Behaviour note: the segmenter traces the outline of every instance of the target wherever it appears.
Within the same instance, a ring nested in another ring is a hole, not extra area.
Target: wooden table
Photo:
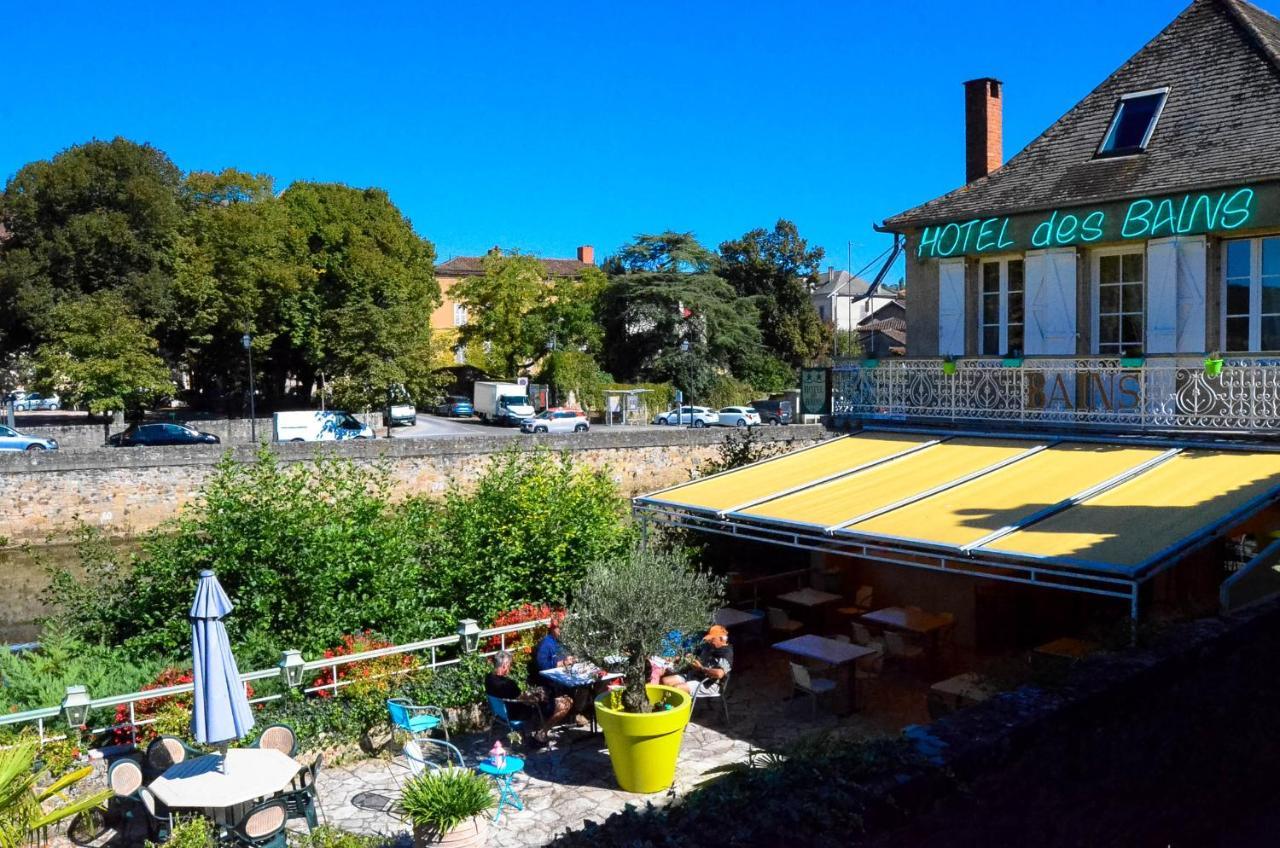
[[[209,754],[173,765],[149,785],[150,789],[157,799],[172,810],[203,811],[221,826],[234,826],[255,803],[289,789],[303,766],[279,750],[267,748],[231,748],[224,754]]]
[[[923,635],[928,635],[954,622],[951,617],[926,611],[909,609],[904,607],[888,607],[861,615],[860,619],[885,627],[912,632]]]
[[[761,617],[739,610],[727,607],[716,611],[713,618],[714,624],[720,625],[729,628],[740,625],[761,622]]]
[[[956,709],[983,701],[996,694],[997,689],[978,673],[966,672],[936,683],[931,686],[931,693],[935,693],[952,709]]]
[[[1097,650],[1100,646],[1096,643],[1071,637],[1062,637],[1034,648],[1034,652],[1047,656],[1070,660],[1078,660]]]
[[[793,604],[810,608],[840,600],[842,596],[807,587],[778,596],[778,600]]]
[[[852,664],[861,658],[879,653],[877,649],[818,636],[809,634],[775,643],[774,648],[793,655],[823,663],[835,668],[843,668],[845,672],[848,704],[845,712],[852,712],[856,707],[856,674],[853,673]]]

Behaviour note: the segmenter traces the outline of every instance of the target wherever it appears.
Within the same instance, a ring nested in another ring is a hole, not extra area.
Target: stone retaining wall
[[[103,448],[107,434],[122,431],[126,425],[122,423],[104,424],[103,420],[91,421],[86,418],[71,423],[41,424],[39,417],[17,415],[17,428],[26,435],[57,439],[60,450],[82,450]],[[254,427],[248,418],[234,419],[186,419],[178,415],[172,422],[185,424],[195,429],[217,435],[224,444],[253,444]],[[258,440],[270,439],[273,432],[273,418],[257,418],[256,429]],[[381,413],[360,413],[355,416],[376,429],[383,427]],[[152,420],[162,422],[168,419],[158,418]]]
[[[227,452],[240,462],[252,459],[255,449],[248,445],[228,448],[221,446],[138,448],[105,451],[0,454],[0,535],[13,544],[66,538],[79,518],[119,538],[147,531],[176,514],[181,505],[195,495]],[[399,494],[442,493],[452,479],[467,483],[477,478],[491,455],[506,450],[530,450],[539,445],[572,452],[578,460],[594,468],[608,468],[624,494],[633,495],[688,480],[696,467],[717,454],[717,447],[730,431],[715,429],[602,430],[562,436],[472,436],[450,439],[395,439],[356,443],[273,444],[270,449],[284,462],[306,462],[323,453],[334,453],[364,463],[383,461],[389,465]],[[762,439],[783,441],[798,449],[830,435],[817,424],[759,429]]]

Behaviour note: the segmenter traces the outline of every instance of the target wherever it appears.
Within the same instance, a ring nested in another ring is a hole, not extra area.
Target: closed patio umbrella
[[[254,725],[254,720],[222,620],[234,607],[212,571],[204,569],[201,573],[190,615],[192,634],[194,703],[191,728],[194,738],[200,743],[218,745],[225,751],[226,743],[244,737]]]

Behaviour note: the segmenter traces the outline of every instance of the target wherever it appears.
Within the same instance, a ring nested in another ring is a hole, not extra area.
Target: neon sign
[[[1026,215],[983,218],[924,227],[916,247],[918,259],[941,258],[998,251],[1037,249],[1141,238],[1156,238],[1236,229],[1256,220],[1260,206],[1280,207],[1280,194],[1272,185],[1263,197],[1251,187],[1134,200],[1111,204],[1092,209],[1055,210],[1047,215]],[[1280,221],[1280,208],[1273,217]]]

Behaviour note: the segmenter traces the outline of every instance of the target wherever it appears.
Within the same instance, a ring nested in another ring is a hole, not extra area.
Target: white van
[[[375,438],[374,431],[349,413],[341,411],[328,411],[302,410],[304,411],[278,412],[274,414],[274,440],[280,442],[328,441]]]

